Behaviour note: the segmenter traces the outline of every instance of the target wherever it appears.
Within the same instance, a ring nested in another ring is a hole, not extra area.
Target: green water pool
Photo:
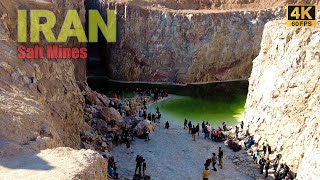
[[[225,122],[229,125],[234,125],[241,121],[244,113],[244,107],[246,99],[248,86],[248,81],[239,81],[223,82],[204,84],[192,84],[184,85],[162,84],[134,83],[124,83],[114,82],[101,78],[89,78],[88,82],[91,88],[101,93],[108,94],[115,92],[120,93],[122,97],[128,98],[135,95],[134,91],[138,88],[145,89],[155,88],[167,90],[171,96],[169,100],[162,101],[156,104],[152,105],[149,111],[154,112],[156,107],[159,107],[163,117],[171,121],[174,121],[179,124],[183,124],[184,119],[190,120],[193,122],[197,122],[201,123],[203,121],[208,122],[214,126],[221,126],[221,122]]]
[[[201,124],[203,121],[208,122],[212,125],[217,126],[221,126],[222,122],[225,122],[229,125],[234,125],[241,121],[244,114],[244,106],[246,97],[239,95],[231,101],[224,101],[220,99],[217,100],[196,98],[188,96],[180,96],[174,95],[169,99],[152,105],[150,109],[153,113],[158,106],[162,114],[167,120],[182,124],[185,118],[193,122]]]

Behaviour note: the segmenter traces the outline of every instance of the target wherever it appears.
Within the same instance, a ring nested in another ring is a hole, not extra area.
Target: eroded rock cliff
[[[284,12],[282,8],[277,8],[266,10],[232,11],[212,11],[196,10],[182,11],[163,8],[141,6],[133,3],[110,3],[106,5],[106,9],[116,9],[117,14],[118,28],[117,43],[107,47],[108,50],[107,59],[108,74],[111,79],[133,81],[157,81],[187,83],[194,82],[206,82],[223,80],[246,79],[250,76],[252,60],[258,55],[264,24],[273,19],[284,16]]]
[[[86,150],[73,150],[81,147],[80,131],[86,126],[83,111],[85,100],[76,81],[84,81],[85,75],[85,60],[56,59],[46,60],[48,59],[34,60],[18,59],[16,37],[17,9],[47,9],[53,11],[57,16],[56,25],[52,32],[57,35],[60,31],[67,10],[72,9],[77,10],[83,23],[85,22],[84,0],[59,0],[55,1],[47,0],[13,0],[0,2],[0,107],[0,178],[9,179],[98,179],[106,179],[107,164],[102,156],[92,151]],[[84,46],[71,39],[63,46],[74,47]],[[47,45],[46,41],[41,40],[40,45]],[[72,148],[56,148],[66,146]],[[27,45],[35,45],[27,43]]]
[[[320,63],[320,33],[319,28],[298,28],[286,27],[284,22],[275,21],[266,24],[261,45],[261,50],[258,57],[253,62],[253,68],[249,82],[249,91],[246,104],[245,120],[250,126],[250,132],[255,134],[255,139],[257,140],[266,138],[271,147],[278,153],[282,154],[281,161],[287,163],[293,172],[296,172],[298,179],[316,179],[320,177],[320,173],[319,169],[320,163],[318,160],[320,157],[320,123]]]
[[[83,9],[84,7],[83,1],[68,1],[60,0],[54,3],[50,1],[8,1],[0,3],[1,25],[2,39],[0,43],[0,50],[1,54],[0,61],[1,74],[0,89],[1,107],[0,136],[2,144],[0,154],[15,153],[12,148],[17,150],[26,149],[31,149],[35,150],[55,147],[60,146],[67,146],[75,148],[80,148],[80,129],[83,125],[83,107],[84,100],[76,82],[75,71],[75,66],[71,60],[62,60],[58,59],[52,60],[26,60],[18,59],[17,52],[16,34],[17,14],[17,9],[49,9],[62,15],[57,17],[57,22],[54,31],[56,35],[59,31],[64,19],[62,17],[68,9]],[[77,45],[74,41],[68,41],[66,45]],[[81,17],[84,23],[84,13]],[[40,43],[46,44],[45,40]]]

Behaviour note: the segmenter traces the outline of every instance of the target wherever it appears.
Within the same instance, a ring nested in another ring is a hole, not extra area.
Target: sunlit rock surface
[[[260,54],[253,62],[253,69],[249,82],[249,91],[246,104],[246,111],[245,116],[246,124],[250,124],[250,132],[254,133],[263,139],[266,138],[276,152],[282,154],[281,162],[286,162],[293,171],[297,173],[298,179],[316,179],[320,176],[319,163],[320,151],[319,143],[320,133],[320,83],[320,33],[319,28],[298,28],[286,27],[285,22],[277,21],[266,24],[263,36]]]

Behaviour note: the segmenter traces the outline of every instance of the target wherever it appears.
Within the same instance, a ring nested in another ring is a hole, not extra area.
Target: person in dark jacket
[[[165,128],[168,129],[169,129],[169,122],[167,121],[165,125]]]
[[[242,132],[244,127],[244,122],[242,120],[240,125]]]
[[[153,122],[155,123],[155,114],[153,112],[151,117],[152,121]]]
[[[152,119],[151,120],[152,117],[150,112],[149,111],[147,119],[151,121]]]
[[[186,118],[184,121],[184,129],[187,128],[188,130],[188,125],[187,127],[188,122]]]
[[[216,167],[215,167],[217,160],[216,154],[214,153],[211,154],[213,155],[211,159],[212,159],[212,165],[213,169],[211,170],[217,171]]]
[[[212,161],[210,157],[209,159],[207,159],[204,165],[207,169],[210,165]]]
[[[271,149],[271,147],[268,143],[267,148],[269,156],[272,152]]]
[[[133,153],[131,149],[131,141],[129,139],[126,141],[127,153],[128,154]]]
[[[146,175],[146,163],[144,158],[142,161],[142,177],[145,177]]]
[[[219,165],[222,170],[223,166],[223,162],[222,164],[223,155],[223,152],[221,148],[222,147],[219,147],[219,151],[218,155]]]
[[[266,173],[265,177],[268,177],[268,171],[270,167],[270,162],[269,158],[267,158],[265,163],[265,167]]]
[[[199,129],[200,131],[199,122],[196,127],[196,131],[197,131],[199,137]]]
[[[192,124],[190,120],[188,124],[189,134],[191,134],[192,126]]]
[[[259,167],[260,171],[260,174],[263,174],[263,171],[265,164],[266,161],[265,160],[262,156],[259,161],[259,163],[260,169]]]
[[[267,149],[267,144],[265,143],[263,143],[263,153],[265,154],[263,154],[265,157]]]
[[[191,128],[191,132],[193,140],[194,141],[196,141],[196,136],[197,130],[195,126],[193,124],[192,130]]]
[[[238,139],[239,127],[237,126],[235,126],[235,129],[236,139]]]
[[[140,176],[141,174],[141,169],[143,157],[142,157],[139,155],[137,155],[136,158],[136,162],[135,175],[137,174],[137,170],[140,170],[138,172]]]
[[[205,126],[205,122],[203,120],[202,125],[202,133],[204,133]]]

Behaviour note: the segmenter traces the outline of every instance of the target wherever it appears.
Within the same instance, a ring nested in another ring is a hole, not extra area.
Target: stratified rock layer
[[[204,12],[200,11],[184,12],[176,11],[165,9],[160,10],[156,8],[147,8],[130,4],[108,4],[106,8],[115,9],[117,10],[118,39],[116,44],[108,46],[107,62],[109,76],[112,79],[132,81],[154,81],[177,82],[183,83],[188,82],[206,82],[222,80],[247,79],[250,74],[252,61],[259,53],[262,34],[265,23],[271,20],[284,15],[283,8],[255,11],[216,12],[208,11]]]
[[[253,62],[253,70],[249,82],[249,91],[246,104],[246,110],[245,119],[247,124],[250,124],[250,132],[257,134],[256,138],[267,139],[272,148],[278,153],[282,154],[281,162],[286,162],[297,175],[298,179],[316,179],[320,177],[320,145],[319,139],[320,137],[320,78],[320,33],[319,28],[298,28],[286,27],[284,22],[275,21],[271,23],[266,24],[261,45],[261,50],[259,55]]]

